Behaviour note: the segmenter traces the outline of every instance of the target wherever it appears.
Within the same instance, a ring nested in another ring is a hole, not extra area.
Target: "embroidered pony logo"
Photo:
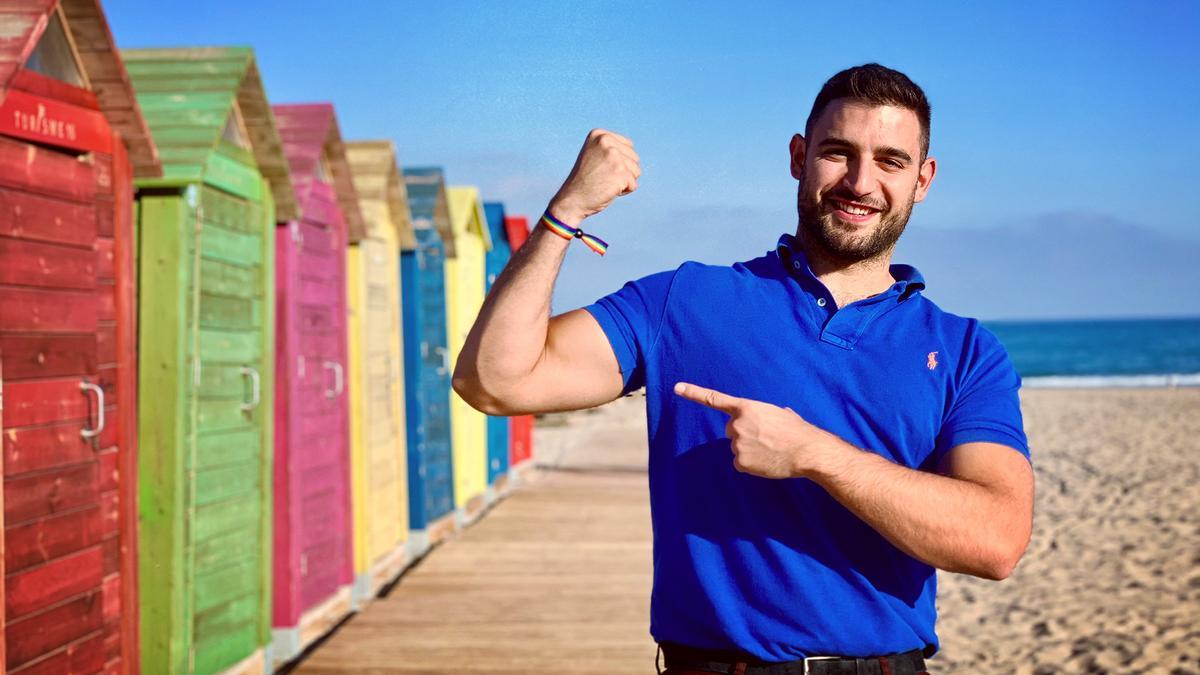
[[[930,371],[934,370],[938,365],[937,357],[938,351],[933,351],[927,354],[927,366]]]

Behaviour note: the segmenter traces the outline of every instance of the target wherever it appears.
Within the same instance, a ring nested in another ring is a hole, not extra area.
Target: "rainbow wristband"
[[[542,216],[541,221],[549,230],[566,239],[580,239],[592,250],[602,256],[607,252],[608,244],[594,235],[587,234],[578,228],[574,228],[557,219],[547,211]]]

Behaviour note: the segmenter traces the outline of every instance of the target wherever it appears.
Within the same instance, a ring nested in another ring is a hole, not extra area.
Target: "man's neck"
[[[837,257],[808,242],[803,242],[805,252],[811,271],[823,283],[833,296],[836,305],[840,308],[862,299],[885,292],[895,281],[890,272],[892,250],[888,250],[873,258],[860,261],[849,261]]]

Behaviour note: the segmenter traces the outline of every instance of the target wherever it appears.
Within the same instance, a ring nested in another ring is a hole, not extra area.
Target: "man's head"
[[[923,200],[936,172],[936,160],[928,156],[930,117],[930,106],[922,90],[905,75],[874,63],[841,71],[827,81],[815,101],[806,124],[804,136],[794,135],[790,146],[792,175],[800,181],[798,195],[799,233],[808,248],[847,264],[889,256],[910,217],[913,204]]]

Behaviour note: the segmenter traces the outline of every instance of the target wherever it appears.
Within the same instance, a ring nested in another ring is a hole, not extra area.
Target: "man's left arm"
[[[875,453],[861,450],[830,434],[820,432],[828,438],[813,439],[825,447],[800,449],[798,470],[825,488],[832,497],[874,528],[900,550],[939,569],[999,580],[1008,577],[1025,551],[1031,537],[1034,479],[1029,460],[1012,448],[992,442],[967,443],[951,449],[942,461],[937,474],[900,466]]]
[[[896,546],[913,557],[940,569],[1000,580],[1010,574],[1025,551],[1031,535],[1034,486],[1033,471],[1027,459],[1015,449],[994,442],[967,442],[947,450],[934,474],[899,465],[879,455],[858,448],[804,420],[789,408],[732,396],[694,385],[681,383],[675,388],[678,395],[731,415],[726,429],[737,470],[769,478],[807,477],[822,486],[829,494]]]

